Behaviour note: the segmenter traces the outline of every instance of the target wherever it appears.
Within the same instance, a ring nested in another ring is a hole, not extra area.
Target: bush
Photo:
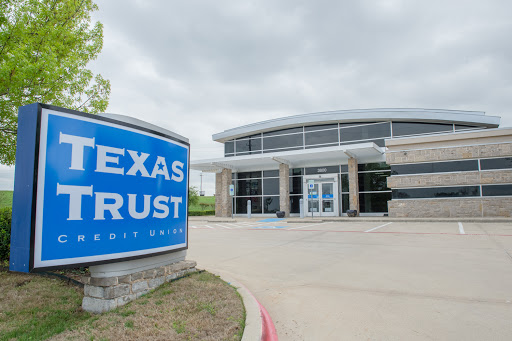
[[[0,209],[0,261],[9,261],[10,251],[11,226],[12,214],[12,209],[9,207],[5,207],[7,208]]]
[[[189,216],[204,216],[215,215],[215,210],[209,210],[205,211],[189,211]]]

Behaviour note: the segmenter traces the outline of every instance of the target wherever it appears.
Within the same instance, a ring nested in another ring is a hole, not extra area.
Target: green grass
[[[12,207],[12,205],[13,191],[0,191],[0,209],[6,207]]]
[[[215,196],[201,196],[200,195],[198,204],[189,206],[189,212],[192,211],[197,211],[214,210],[215,208]],[[211,206],[206,206],[206,205],[210,205]]]

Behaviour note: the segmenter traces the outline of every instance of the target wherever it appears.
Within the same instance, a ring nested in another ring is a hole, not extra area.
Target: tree
[[[199,201],[199,194],[196,186],[190,186],[188,192],[188,203],[189,207],[193,205],[197,205]]]
[[[90,61],[95,59],[102,49],[103,41],[103,26],[98,22],[91,26],[90,13],[99,8],[90,0],[0,0],[0,163],[9,165],[14,164],[17,126],[17,112],[19,106],[37,102],[51,104],[94,114],[105,111],[110,93],[110,82],[99,75],[95,75],[85,67]]]

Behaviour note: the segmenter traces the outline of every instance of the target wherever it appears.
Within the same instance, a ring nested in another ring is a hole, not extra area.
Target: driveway
[[[196,260],[199,267],[228,274],[248,287],[271,314],[280,340],[512,340],[512,223],[404,222],[379,222],[373,221],[288,223],[284,220],[267,222],[256,219],[238,219],[234,222],[213,222],[190,220],[188,259]]]

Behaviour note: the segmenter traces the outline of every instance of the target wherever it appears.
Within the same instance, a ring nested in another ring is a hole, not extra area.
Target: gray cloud
[[[112,81],[112,93],[108,111],[137,117],[174,131],[191,139],[191,159],[222,157],[222,145],[211,141],[212,134],[232,127],[281,116],[340,109],[388,107],[414,107],[479,110],[502,117],[502,126],[512,126],[512,46],[509,42],[512,35],[512,4],[508,1],[375,0],[353,1],[234,1],[155,1],[127,0],[122,3],[102,0],[93,18],[104,23],[104,50],[91,67]],[[210,193],[213,189],[213,178],[210,174],[204,185]],[[191,184],[199,185],[199,175],[193,172]]]

